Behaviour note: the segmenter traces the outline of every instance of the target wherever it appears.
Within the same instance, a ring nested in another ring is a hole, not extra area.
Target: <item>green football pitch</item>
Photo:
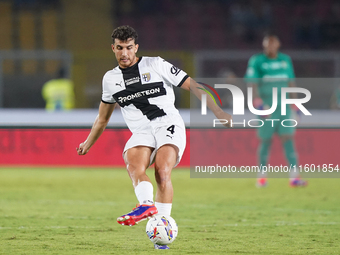
[[[289,188],[288,179],[269,179],[269,187],[261,189],[255,188],[255,179],[191,179],[188,169],[177,169],[173,171],[174,200],[172,214],[179,227],[179,235],[168,251],[154,250],[145,233],[146,221],[132,227],[118,225],[116,221],[117,217],[131,210],[137,203],[132,186],[126,171],[122,169],[30,168],[0,168],[0,254],[158,254],[162,253],[171,254],[340,254],[340,179],[310,179],[308,188]],[[147,173],[152,176],[152,170]]]

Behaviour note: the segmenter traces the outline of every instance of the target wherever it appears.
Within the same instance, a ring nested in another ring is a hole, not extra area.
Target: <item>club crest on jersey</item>
[[[151,74],[149,73],[146,73],[142,74],[142,77],[145,82],[149,82],[151,78]]]

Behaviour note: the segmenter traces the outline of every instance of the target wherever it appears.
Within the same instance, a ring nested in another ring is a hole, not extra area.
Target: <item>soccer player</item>
[[[171,178],[171,171],[180,161],[186,145],[185,125],[178,111],[174,106],[174,99],[173,85],[190,91],[200,98],[202,93],[197,87],[201,87],[182,70],[172,65],[160,57],[137,57],[138,46],[137,41],[138,35],[134,29],[128,26],[122,26],[115,29],[112,34],[113,43],[111,46],[117,60],[118,66],[104,75],[102,83],[102,100],[99,107],[99,113],[87,138],[77,149],[78,155],[85,155],[103,132],[116,105],[119,104],[125,121],[132,134],[131,138],[127,141],[123,153],[123,157],[126,164],[128,173],[131,179],[139,205],[130,212],[117,218],[117,222],[122,225],[133,225],[155,214],[170,215],[172,207],[173,193]],[[214,104],[212,100],[208,99],[207,104],[217,118],[231,120],[231,116]],[[153,197],[153,186],[145,171],[154,161],[155,177],[157,184],[155,203]],[[155,245],[155,249],[166,249],[169,247]]]
[[[286,158],[289,164],[293,166],[298,166],[297,155],[293,140],[295,131],[295,127],[283,127],[280,122],[285,119],[291,119],[292,109],[287,106],[286,115],[281,115],[281,87],[295,86],[294,81],[295,77],[292,62],[289,56],[279,52],[280,44],[279,38],[275,34],[271,34],[264,37],[263,42],[263,46],[264,52],[252,56],[249,60],[245,77],[247,82],[253,87],[253,103],[255,108],[260,109],[269,109],[272,105],[272,90],[275,86],[278,91],[278,106],[276,110],[271,114],[270,119],[277,119],[278,121],[264,121],[264,125],[258,128],[258,135],[260,142],[258,152],[259,166],[267,166],[268,157],[273,135],[277,133],[279,136],[284,149]],[[299,178],[297,171],[290,171],[290,185],[293,187],[302,186],[306,186],[307,182]],[[258,177],[257,182],[257,187],[263,187],[267,185],[267,181],[266,174],[261,172]],[[296,98],[296,94],[291,94],[292,97]],[[292,110],[298,112],[298,108]]]
[[[340,108],[340,87],[337,87],[334,91],[331,97],[330,104],[330,108],[334,110],[339,110]]]

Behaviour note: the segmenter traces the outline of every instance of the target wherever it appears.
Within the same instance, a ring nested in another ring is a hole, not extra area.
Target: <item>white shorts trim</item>
[[[185,149],[186,145],[186,132],[184,123],[182,118],[178,115],[167,115],[165,116],[159,117],[151,121],[144,129],[140,130],[132,135],[125,145],[123,153],[123,157],[124,159],[124,154],[128,149],[139,146],[145,146],[150,147],[155,149],[152,153],[150,159],[150,165],[153,163],[158,149],[162,146],[166,144],[170,144],[174,145],[179,149],[177,159],[175,166],[177,166],[181,159]]]

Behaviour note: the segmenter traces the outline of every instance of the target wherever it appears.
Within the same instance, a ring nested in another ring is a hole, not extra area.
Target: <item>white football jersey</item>
[[[118,66],[104,75],[103,80],[102,102],[111,104],[116,102],[120,105],[124,119],[131,132],[135,132],[144,128],[151,120],[162,116],[174,114],[179,115],[178,111],[174,105],[175,98],[172,86],[180,87],[188,77],[185,72],[159,57],[140,57],[137,63],[130,67],[122,69]]]

